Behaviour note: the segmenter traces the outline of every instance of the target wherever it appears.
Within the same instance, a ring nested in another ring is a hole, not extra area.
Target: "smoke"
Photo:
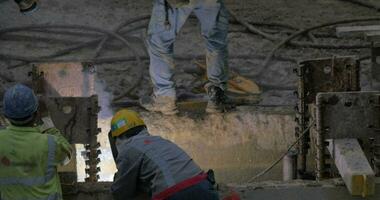
[[[116,170],[115,164],[113,158],[111,149],[108,140],[108,134],[110,130],[110,124],[113,114],[113,110],[111,104],[113,97],[111,93],[106,90],[106,85],[104,81],[99,81],[99,79],[96,83],[95,89],[99,99],[99,104],[101,108],[98,117],[98,126],[102,131],[98,136],[98,140],[102,146],[100,147],[102,154],[99,156],[101,160],[99,166],[101,170],[99,174],[100,178],[99,182],[100,181],[113,181],[113,176]]]
[[[98,94],[99,101],[99,105],[101,108],[99,115],[99,119],[107,119],[112,118],[113,114],[113,110],[111,106],[111,101],[112,103],[113,96],[110,92],[106,91],[106,85],[104,81],[97,80],[95,84],[95,89],[97,96]]]
[[[101,170],[98,174],[100,178],[99,181],[113,181],[113,177],[116,170],[116,167],[113,158],[111,149],[108,140],[108,133],[110,129],[110,124],[113,114],[113,110],[111,104],[113,97],[111,93],[107,91],[107,88],[105,82],[100,80],[96,78],[94,89],[97,96],[98,94],[99,105],[101,109],[98,115],[98,127],[102,129],[98,136],[98,141],[100,144],[100,149],[102,153],[99,156],[101,161],[98,166],[99,166]],[[85,165],[84,160],[82,159],[78,164],[78,181],[84,181],[86,175],[84,171]],[[85,147],[81,146],[77,147],[78,152],[83,152]]]

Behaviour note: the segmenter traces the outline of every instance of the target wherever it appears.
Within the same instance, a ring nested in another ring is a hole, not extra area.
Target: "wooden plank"
[[[380,31],[380,25],[369,25],[365,26],[347,26],[337,27],[336,29],[336,33],[338,37],[351,36],[362,36],[364,37],[366,33],[371,32],[376,32]]]
[[[357,139],[346,139],[340,139],[328,140],[329,144],[328,149],[334,160],[335,164],[347,187],[352,196],[356,196],[360,195],[364,197],[375,194],[375,174],[368,161]]]

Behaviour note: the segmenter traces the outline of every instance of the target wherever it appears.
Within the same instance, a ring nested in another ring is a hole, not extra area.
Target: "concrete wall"
[[[206,115],[202,113],[194,114],[194,111],[190,113],[184,113],[179,116],[164,116],[157,114],[142,112],[142,115],[152,135],[159,135],[174,142],[187,151],[200,166],[205,170],[212,168],[216,171],[217,181],[225,183],[243,183],[268,166],[281,155],[294,140],[294,125],[295,127],[293,112],[290,108],[282,107],[273,107],[269,108],[259,107],[240,107],[235,111],[224,114]],[[267,175],[262,178],[265,180],[272,180],[281,179],[281,163]]]

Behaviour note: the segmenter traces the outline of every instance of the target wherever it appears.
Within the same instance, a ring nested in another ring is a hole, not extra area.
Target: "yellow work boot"
[[[178,110],[176,105],[176,101],[175,97],[163,96],[159,96],[151,95],[153,96],[148,96],[140,98],[140,105],[144,108],[149,111],[156,112],[160,112],[166,115],[173,115],[178,113]]]

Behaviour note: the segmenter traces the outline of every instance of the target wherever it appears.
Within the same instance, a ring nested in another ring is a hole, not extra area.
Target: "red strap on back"
[[[225,200],[241,200],[241,199],[238,193],[234,191],[231,191],[230,195],[222,199]]]
[[[154,196],[153,196],[152,200],[164,200],[168,198],[174,194],[185,189],[197,184],[201,182],[207,178],[209,176],[205,173],[203,173],[201,174],[196,176],[189,179],[183,181],[173,186],[168,188],[160,193]]]

